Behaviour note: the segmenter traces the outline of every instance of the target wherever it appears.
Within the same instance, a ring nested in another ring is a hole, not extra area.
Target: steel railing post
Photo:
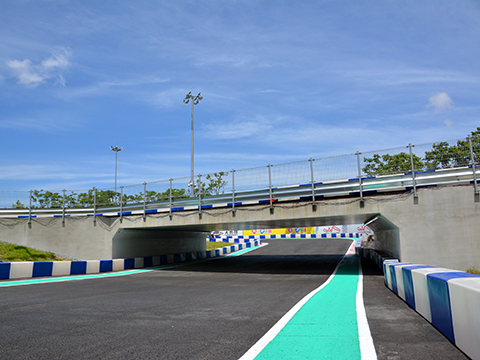
[[[202,175],[200,173],[198,176],[198,187],[197,185],[198,191],[198,203],[199,219],[203,218],[202,217],[202,186],[201,179]]]
[[[144,202],[143,211],[143,220],[145,223],[146,219],[146,201],[147,203],[146,187],[147,183],[145,182],[143,183],[144,187],[144,199],[143,204]]]
[[[97,190],[94,186],[93,190],[94,194],[94,202],[93,206],[94,214],[94,226],[96,226],[96,218],[97,214],[96,213],[96,202]]]
[[[123,190],[124,186],[123,185],[119,188],[121,189],[120,198],[120,222],[123,222]]]
[[[235,180],[234,175],[235,171],[236,170],[232,169],[232,217],[235,217],[235,184]]]
[[[479,193],[477,181],[476,172],[476,164],[474,156],[472,142],[472,138],[470,134],[468,137],[469,147],[471,159],[471,164],[473,173],[473,177],[474,191],[475,202],[479,202]]]
[[[170,185],[169,188],[169,219],[172,220],[172,207],[173,203],[172,196],[172,184],[173,180],[171,177],[169,180]]]
[[[31,190],[30,189],[29,196],[29,216],[28,223],[30,229],[31,227],[32,210],[32,195],[33,191]]]
[[[272,215],[274,211],[273,204],[274,199],[273,198],[272,180],[271,173],[271,169],[272,165],[268,163],[269,186],[269,196],[270,208],[270,212]]]
[[[356,152],[357,158],[358,173],[359,185],[360,204],[361,209],[362,208],[364,207],[363,189],[362,180],[362,171],[361,167],[360,158],[361,152],[358,151]]]
[[[312,211],[316,211],[316,206],[315,189],[315,181],[314,176],[313,163],[314,159],[312,158],[309,159],[310,165],[311,178],[312,190]]]
[[[66,190],[64,189],[63,188],[63,192],[62,209],[62,227],[65,227],[65,194]]]
[[[412,149],[413,145],[410,143],[407,147],[409,148],[410,158],[411,163],[412,179],[414,195],[414,204],[418,204],[418,196],[416,186],[415,170],[414,165],[414,161]]]

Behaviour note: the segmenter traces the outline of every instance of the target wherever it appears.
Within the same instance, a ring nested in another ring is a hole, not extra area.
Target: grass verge
[[[0,242],[0,260],[4,262],[32,261],[57,261],[66,260],[63,258],[58,257],[54,254],[49,252],[44,252],[40,251],[24,246],[17,245]]]
[[[480,270],[475,267],[474,267],[467,269],[466,272],[469,273],[473,274],[480,275]]]
[[[219,242],[207,242],[207,250],[211,250],[228,246],[233,245],[234,245],[233,243]]]

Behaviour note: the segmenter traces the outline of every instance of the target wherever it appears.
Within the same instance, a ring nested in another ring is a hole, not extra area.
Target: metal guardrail
[[[54,209],[10,209],[0,210],[0,218],[26,218],[30,219],[40,217],[59,217],[63,218],[71,216],[110,216],[121,217],[131,215],[143,215],[144,219],[147,215],[156,213],[169,214],[170,218],[178,211],[197,211],[201,217],[203,210],[218,208],[228,209],[234,215],[237,207],[260,204],[269,205],[273,211],[274,204],[280,202],[303,201],[309,202],[314,206],[323,199],[335,197],[355,197],[363,200],[365,196],[385,193],[413,191],[416,198],[418,188],[454,185],[474,185],[475,201],[478,201],[478,194],[477,179],[480,172],[480,166],[459,168],[414,172],[390,175],[354,178],[335,181],[315,182],[279,187],[274,187],[237,191],[233,190],[219,195],[202,196],[179,199],[170,198],[165,201],[147,203],[146,201],[134,204],[123,204],[113,207],[66,208]]]

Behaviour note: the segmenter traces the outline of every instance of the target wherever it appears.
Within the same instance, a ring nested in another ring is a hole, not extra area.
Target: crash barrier
[[[382,254],[373,249],[357,248],[356,253],[360,256],[372,259],[383,269],[386,286],[432,324],[469,357],[475,360],[480,360],[480,276],[451,269],[408,263],[403,263]]]
[[[331,238],[358,238],[362,233],[324,233],[322,234],[274,234],[270,235],[266,234],[265,235],[235,236],[215,236],[215,238],[209,238],[208,241],[215,242],[245,243],[257,240],[274,239],[308,239]]]
[[[202,251],[165,255],[129,258],[106,260],[64,261],[44,261],[22,262],[10,262],[0,263],[0,280],[56,276],[80,275],[119,271],[151,267],[189,261],[212,258],[222,256],[237,251],[261,245],[262,241],[259,240],[243,244],[236,244],[213,250]]]

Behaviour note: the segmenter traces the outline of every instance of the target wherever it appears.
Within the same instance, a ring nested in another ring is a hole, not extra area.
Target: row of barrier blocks
[[[383,269],[386,286],[439,330],[453,343],[468,356],[475,360],[480,360],[480,276],[455,270],[431,266],[400,262],[396,259],[389,258],[372,249],[357,248],[356,253],[360,256],[372,259]]]
[[[63,261],[44,261],[0,263],[0,280],[58,276],[81,275],[120,271],[152,267],[178,263],[188,261],[212,258],[222,256],[237,251],[261,245],[261,241],[248,242],[250,243],[232,245],[217,249],[204,251],[182,253],[176,254],[119,259],[105,260]]]
[[[217,240],[209,240],[212,241],[235,242],[236,243],[243,242],[247,242],[252,240],[275,239],[296,239],[294,238],[303,239],[331,238],[357,238],[362,234],[358,233],[323,233],[321,234],[274,234],[242,236],[216,236],[215,239]]]

